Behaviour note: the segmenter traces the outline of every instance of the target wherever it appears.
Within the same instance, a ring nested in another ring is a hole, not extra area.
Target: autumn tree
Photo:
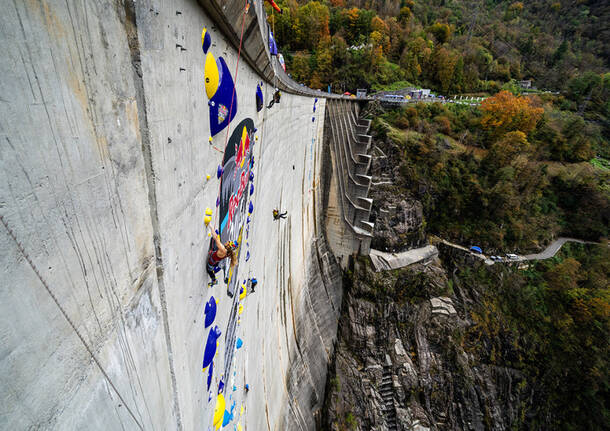
[[[435,79],[439,84],[442,91],[446,93],[452,84],[452,79],[453,81],[455,67],[459,57],[444,47],[435,50],[433,57],[433,61],[435,74]]]
[[[448,24],[442,23],[437,22],[430,26],[429,30],[434,36],[439,43],[442,44],[448,41],[450,37],[451,33],[451,28]]]
[[[301,43],[299,47],[312,50],[316,47],[321,40],[330,38],[329,24],[330,14],[327,6],[317,1],[312,1],[298,8],[294,22],[293,29],[295,33],[296,40]]]
[[[527,153],[531,149],[526,136],[522,131],[517,130],[507,133],[492,145],[484,161],[490,168],[490,170],[498,169],[505,166],[509,165],[518,155]]]
[[[543,108],[535,106],[534,98],[523,96],[516,96],[507,91],[502,91],[494,96],[486,99],[482,102],[481,107],[483,114],[481,121],[481,125],[484,129],[489,131],[492,139],[494,140],[509,132],[516,131],[520,131],[526,134],[530,133],[536,126],[544,112]]]
[[[399,22],[404,25],[409,22],[413,14],[410,8],[406,6],[400,9],[399,16]]]
[[[331,82],[333,71],[331,46],[330,45],[330,39],[322,39],[318,45],[315,52],[315,61],[316,65],[314,75],[316,75],[314,78],[316,83],[320,83],[322,85],[317,85],[312,88],[319,88],[327,85]]]
[[[311,74],[310,65],[310,55],[302,51],[300,51],[294,55],[290,69],[292,77],[295,81],[303,83],[308,82]]]

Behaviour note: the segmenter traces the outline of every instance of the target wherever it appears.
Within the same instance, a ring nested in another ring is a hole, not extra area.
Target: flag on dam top
[[[277,55],[278,53],[277,45],[272,31],[270,26],[268,25],[269,38],[268,36],[269,43],[269,47],[270,53],[272,55]]]

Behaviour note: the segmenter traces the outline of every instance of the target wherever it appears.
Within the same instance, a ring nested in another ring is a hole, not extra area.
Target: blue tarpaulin
[[[476,246],[471,246],[470,249],[472,251],[480,254],[482,253],[482,249],[480,247]]]

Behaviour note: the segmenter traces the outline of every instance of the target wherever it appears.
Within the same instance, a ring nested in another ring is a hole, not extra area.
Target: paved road
[[[539,253],[522,256],[520,260],[542,260],[550,258],[555,256],[555,255],[561,248],[566,242],[575,242],[585,244],[595,244],[597,243],[585,241],[573,238],[561,237],[554,241],[543,251]]]
[[[555,256],[556,254],[566,242],[575,242],[585,244],[599,244],[597,243],[573,238],[561,237],[551,243],[546,249],[539,253],[520,256],[515,259],[508,259],[504,257],[502,261],[493,261],[482,254],[474,253],[467,248],[442,239],[441,242],[451,247],[462,250],[480,259],[484,259],[486,264],[491,265],[498,262],[518,262],[548,259]]]

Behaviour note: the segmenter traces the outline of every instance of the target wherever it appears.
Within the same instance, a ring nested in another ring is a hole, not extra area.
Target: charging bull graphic
[[[202,48],[205,55],[204,71],[205,89],[209,102],[210,131],[212,136],[216,135],[226,127],[235,116],[237,111],[237,97],[232,76],[223,57],[216,59],[211,52],[208,52],[211,45],[211,36],[205,27],[202,32]]]
[[[220,195],[218,200],[219,210],[219,235],[222,243],[229,241],[237,241],[238,247],[236,251],[238,255],[242,248],[242,239],[248,205],[249,189],[249,183],[253,177],[251,173],[254,138],[254,122],[248,118],[238,124],[229,138],[224,154],[220,180]],[[227,289],[231,296],[235,291],[237,265],[233,270],[234,274],[227,273],[225,268],[225,280],[228,284]],[[209,245],[213,247],[213,239]]]

